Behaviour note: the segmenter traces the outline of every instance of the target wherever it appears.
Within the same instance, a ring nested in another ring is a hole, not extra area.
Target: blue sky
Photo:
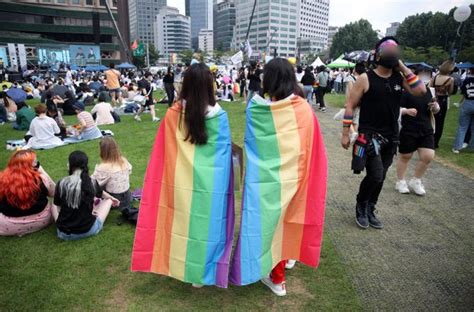
[[[474,0],[330,0],[330,12],[329,25],[333,26],[342,26],[350,22],[356,21],[362,18],[369,20],[375,29],[378,29],[384,32],[391,22],[402,22],[405,17],[419,13],[433,11],[448,12],[452,7],[474,3]],[[176,7],[184,14],[184,0],[168,0],[168,5]]]

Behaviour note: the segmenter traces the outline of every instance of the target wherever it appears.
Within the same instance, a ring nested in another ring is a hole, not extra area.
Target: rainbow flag
[[[232,261],[230,282],[237,285],[246,285],[257,281],[269,274],[273,267],[283,260],[294,259],[314,267],[318,266],[321,246],[325,207],[327,172],[327,163],[325,147],[318,122],[309,104],[303,98],[295,96],[271,104],[260,96],[255,96],[250,102],[246,112],[247,120],[245,138],[245,152],[246,168],[242,204],[241,228],[237,245]]]
[[[208,117],[206,123],[209,138],[207,144],[198,146],[185,141],[184,123],[180,124],[184,116],[181,105],[175,104],[167,113],[159,128],[145,177],[143,194],[140,207],[133,249],[131,271],[152,272],[172,277],[185,282],[224,287],[228,285],[229,266],[234,227],[234,202],[231,151],[231,139],[227,113],[221,109],[212,117]]]

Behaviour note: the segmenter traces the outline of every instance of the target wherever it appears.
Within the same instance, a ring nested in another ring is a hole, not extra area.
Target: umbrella
[[[319,56],[318,56],[316,60],[310,65],[313,67],[318,67],[322,65],[325,65],[322,61]]]
[[[410,68],[420,69],[425,70],[432,70],[433,68],[433,67],[429,65],[424,62],[416,62],[412,63],[410,62],[406,62],[405,65]]]
[[[351,68],[355,67],[355,64],[343,59],[343,56],[345,55],[342,54],[335,60],[329,64],[328,63],[327,67],[332,68]]]
[[[117,66],[116,67],[116,68],[121,69],[132,69],[137,67],[132,64],[125,62],[123,63],[122,63]]]
[[[27,96],[26,92],[19,88],[10,88],[7,92],[7,94],[11,99],[17,103],[22,102],[24,102],[27,98]]]
[[[466,69],[473,68],[474,66],[471,62],[463,62],[465,63],[460,63],[456,64],[456,68],[457,67],[460,69]]]
[[[343,59],[354,63],[367,62],[369,58],[370,54],[371,53],[363,50],[357,50],[349,53],[345,53]]]
[[[1,82],[0,83],[0,84],[2,87],[5,86],[8,88],[10,88],[12,85],[13,84],[7,81],[3,81]]]

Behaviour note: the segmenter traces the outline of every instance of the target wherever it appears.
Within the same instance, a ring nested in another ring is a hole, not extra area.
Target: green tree
[[[458,54],[456,60],[460,62],[466,62],[468,61],[473,62],[474,58],[474,40],[472,43],[471,41],[467,48],[461,50]]]
[[[373,29],[371,24],[365,19],[360,20],[346,25],[338,30],[338,32],[334,35],[333,42],[330,49],[330,56],[334,58],[345,52],[348,52],[356,50],[368,50],[372,49],[375,45],[378,39],[377,34]]]
[[[161,56],[158,50],[156,50],[155,46],[152,44],[150,44],[149,47],[149,58],[150,64],[151,66],[156,64],[156,63]]]
[[[187,49],[179,52],[178,54],[180,58],[182,63],[190,63],[193,57],[194,53],[192,49]]]

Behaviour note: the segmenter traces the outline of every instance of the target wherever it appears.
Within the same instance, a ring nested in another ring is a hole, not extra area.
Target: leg
[[[435,117],[435,144],[435,148],[439,148],[439,142],[441,138],[443,131],[444,125],[444,121],[446,116],[447,110],[447,97],[439,97],[440,112],[439,113],[434,115]]]
[[[117,92],[114,91],[110,92],[110,93],[112,105],[114,108],[116,105],[116,93]]]
[[[51,211],[53,218],[55,222],[57,221],[59,214],[59,207],[55,206],[57,205],[52,204],[51,207]]]
[[[412,157],[413,153],[408,153],[410,154],[399,154],[399,156],[397,162],[397,174],[398,180],[405,180],[405,177],[408,165],[409,162]]]
[[[325,108],[325,106],[326,108],[324,99],[325,93],[325,89],[323,88],[321,88],[320,93],[321,93],[320,98],[320,106],[321,108]]]
[[[104,199],[106,200],[101,200],[101,202],[95,206],[93,210],[93,214],[103,223],[105,223],[105,221],[109,213],[112,206],[112,201],[109,199]]]
[[[156,118],[155,106],[153,105],[149,105],[151,117],[152,117],[152,120],[155,120]]]
[[[394,145],[390,144],[383,149],[382,148],[381,154],[382,174],[382,178],[376,186],[373,191],[368,202],[374,205],[378,202],[378,198],[382,189],[386,174],[393,161],[393,158],[395,154],[394,149]]]
[[[434,150],[426,148],[419,148],[418,151],[419,157],[419,161],[418,161],[416,166],[414,175],[416,179],[421,179],[425,173],[429,165],[434,158],[435,152]]]
[[[459,123],[457,131],[453,148],[455,150],[461,150],[464,142],[465,137],[470,125],[471,125],[474,114],[474,101],[469,101],[467,99],[460,109],[459,118]],[[471,131],[472,133],[472,126]]]

